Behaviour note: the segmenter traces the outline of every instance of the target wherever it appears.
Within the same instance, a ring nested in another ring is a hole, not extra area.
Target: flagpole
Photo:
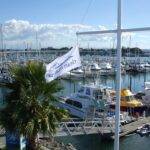
[[[115,135],[114,146],[114,150],[119,150],[119,139],[120,123],[120,100],[121,84],[121,54],[122,56],[121,51],[121,0],[118,0],[118,4],[117,17],[117,63],[118,61],[117,66],[116,83],[117,81],[116,85],[117,83],[116,95],[116,99],[115,114]]]

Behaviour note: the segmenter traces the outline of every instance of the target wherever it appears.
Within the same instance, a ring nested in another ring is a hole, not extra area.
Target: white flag
[[[57,58],[53,61],[50,64],[46,65],[46,71],[45,78],[47,82],[49,82],[55,79],[60,76],[61,76],[69,71],[71,71],[71,70],[81,66],[81,61],[78,47],[76,46],[77,47],[73,47],[69,52],[62,56]]]

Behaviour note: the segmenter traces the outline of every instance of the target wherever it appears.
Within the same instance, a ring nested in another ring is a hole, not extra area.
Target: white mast
[[[37,58],[35,59],[39,59],[38,48],[38,35],[37,34],[38,34],[36,30],[36,46],[35,45],[36,49],[36,52]]]
[[[3,26],[4,25],[0,24],[0,36],[1,40],[0,38],[1,42],[1,50],[3,51],[4,50],[3,41]]]
[[[4,25],[0,24],[0,39],[1,45],[0,49],[1,49],[0,55],[1,59],[1,66],[3,63],[3,58],[4,52],[3,54],[4,49],[3,42],[3,26]]]
[[[116,93],[116,99],[115,114],[115,135],[114,150],[119,150],[119,138],[120,122],[120,99],[121,83],[121,54],[122,56],[121,47],[121,0],[118,0],[118,7],[117,18],[118,16],[117,21],[117,63],[118,61],[117,66],[116,83],[117,81],[116,88],[117,86]]]

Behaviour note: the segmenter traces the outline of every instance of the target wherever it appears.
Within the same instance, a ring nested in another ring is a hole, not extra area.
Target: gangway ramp
[[[59,123],[56,134],[54,135],[57,137],[62,136],[66,136],[70,135],[70,136],[90,134],[104,134],[113,135],[114,133],[114,129],[111,123],[109,122],[105,122],[105,123],[100,120],[102,119],[96,118],[93,120],[89,120],[73,119],[69,119],[69,121],[64,121],[60,123]]]

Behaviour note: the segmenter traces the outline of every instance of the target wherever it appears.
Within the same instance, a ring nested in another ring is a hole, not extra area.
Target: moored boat
[[[120,107],[121,111],[126,111],[130,113],[131,115],[135,115],[139,114],[139,115],[143,113],[144,109],[144,105],[143,104],[140,100],[135,98],[133,93],[128,89],[122,89],[121,92]],[[115,96],[115,92],[112,97],[112,102],[111,107],[114,108],[115,106],[115,98],[116,100]]]
[[[104,111],[108,105],[109,101],[110,101],[110,97],[109,92],[111,89],[106,88],[108,87],[100,86],[101,87],[94,85],[90,84],[92,85],[82,85],[79,89],[77,93],[72,94],[68,96],[59,97],[61,98],[61,102],[59,103],[59,107],[66,109],[72,115],[81,118],[94,117],[96,111]]]
[[[145,82],[144,89],[144,91],[140,92],[139,91],[136,95],[137,98],[141,99],[142,103],[147,107],[150,107],[150,82]]]
[[[136,134],[137,133],[141,136],[146,136],[150,135],[150,124],[144,124],[144,125],[140,127],[136,130]]]

